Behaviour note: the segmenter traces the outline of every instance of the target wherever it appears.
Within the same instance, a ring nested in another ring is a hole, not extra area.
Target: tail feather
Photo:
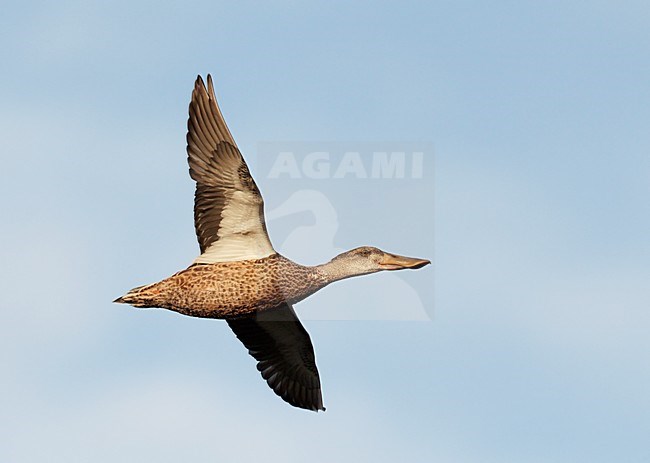
[[[150,288],[155,285],[145,285],[134,288],[129,291],[124,295],[118,298],[112,302],[117,303],[129,304],[135,307],[156,307],[156,306],[151,293],[147,291]]]

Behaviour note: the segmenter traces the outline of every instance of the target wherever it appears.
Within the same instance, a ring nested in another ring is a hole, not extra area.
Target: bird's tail
[[[157,307],[155,297],[159,292],[151,289],[157,284],[151,284],[137,287],[132,289],[122,296],[113,301],[115,303],[129,304],[135,307],[143,308],[152,307]]]

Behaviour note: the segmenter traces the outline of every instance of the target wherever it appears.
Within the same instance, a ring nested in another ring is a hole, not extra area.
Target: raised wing
[[[201,76],[197,77],[189,109],[187,149],[191,177],[197,182],[194,209],[195,227],[201,253],[194,263],[206,263],[261,259],[275,253],[267,234],[263,210],[263,199],[234,140],[227,127],[216,101],[212,79],[209,74],[207,90]]]
[[[257,368],[274,392],[287,402],[294,406],[315,411],[324,410],[319,376],[315,361],[314,351],[308,334],[298,319],[292,307],[285,303],[277,308],[257,313],[255,317],[234,319],[227,319],[228,324],[253,357],[258,361]]]

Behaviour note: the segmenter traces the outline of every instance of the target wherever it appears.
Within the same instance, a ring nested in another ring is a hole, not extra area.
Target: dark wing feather
[[[263,200],[246,164],[233,139],[217,104],[211,76],[208,75],[208,89],[199,75],[196,81],[189,109],[187,148],[191,177],[197,182],[194,213],[196,232],[202,254],[195,262],[220,262],[263,258],[275,253],[268,237],[263,214]]]
[[[315,411],[324,410],[319,376],[315,361],[315,357],[310,337],[298,319],[292,307],[286,303],[276,308],[258,313],[253,317],[226,320],[230,327],[252,356],[258,361],[257,368],[274,392],[287,402],[294,406]]]

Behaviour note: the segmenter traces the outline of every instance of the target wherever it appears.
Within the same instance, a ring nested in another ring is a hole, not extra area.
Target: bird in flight
[[[284,400],[293,406],[315,411],[324,410],[320,380],[310,337],[297,317],[293,305],[329,284],[342,279],[386,270],[417,269],[430,264],[429,260],[391,254],[372,247],[360,247],[340,254],[327,263],[316,266],[300,265],[275,252],[266,229],[262,196],[225,122],[216,100],[212,78],[208,74],[206,86],[201,76],[197,76],[189,108],[187,150],[190,176],[196,183],[194,210],[195,229],[201,253],[189,267],[159,282],[135,288],[113,302],[129,304],[139,308],[163,308],[194,317],[224,319],[257,362],[257,368],[272,390]]]

